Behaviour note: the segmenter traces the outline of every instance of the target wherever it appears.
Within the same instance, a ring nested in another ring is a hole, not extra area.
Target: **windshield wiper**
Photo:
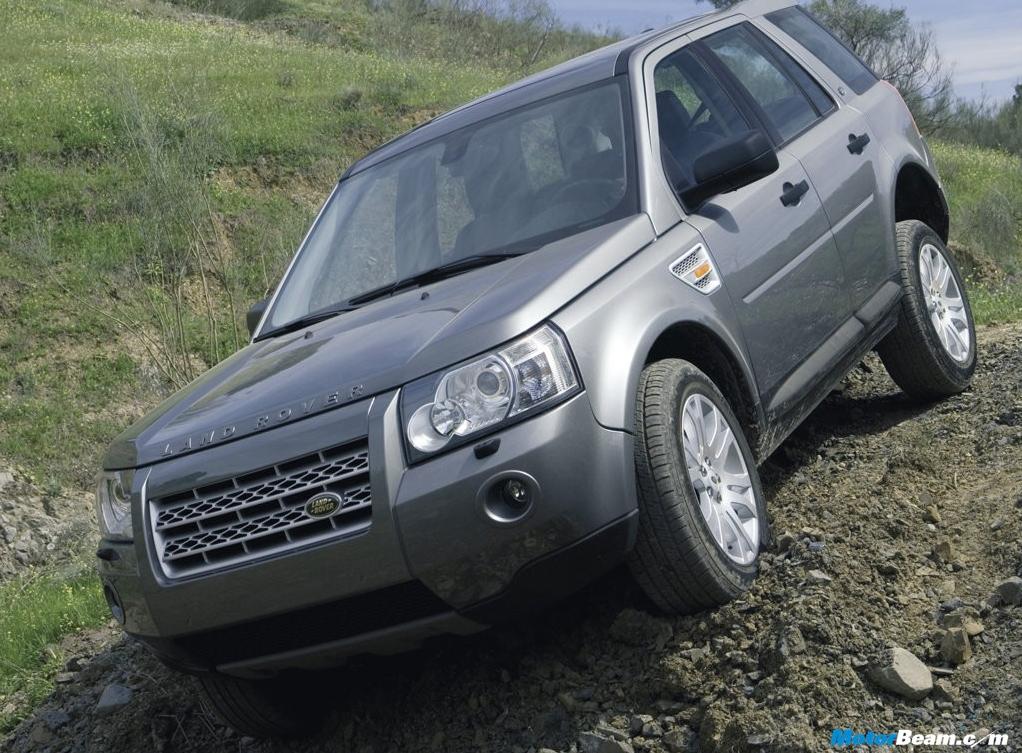
[[[342,304],[323,308],[291,321],[284,325],[261,334],[257,340],[289,333],[343,313],[352,311],[360,307],[347,302]]]
[[[489,265],[522,255],[524,252],[485,254],[465,257],[355,296],[343,303],[317,310],[279,327],[261,334],[258,340],[289,333],[316,323],[359,308],[366,303],[392,295],[400,291],[443,279],[477,268]]]
[[[353,305],[360,305],[395,294],[400,291],[454,276],[473,269],[489,265],[520,256],[525,252],[485,254],[470,256],[455,260],[439,266],[352,297],[347,303]]]

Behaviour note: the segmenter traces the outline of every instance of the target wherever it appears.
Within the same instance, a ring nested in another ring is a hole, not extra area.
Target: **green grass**
[[[237,344],[245,307],[272,287],[323,197],[348,163],[378,143],[435,114],[496,87],[518,73],[507,68],[429,56],[429,50],[394,55],[380,39],[381,24],[362,2],[195,2],[192,6],[255,21],[246,23],[204,16],[160,2],[105,0],[0,1],[0,267],[0,458],[25,466],[41,481],[81,487],[90,483],[104,444],[172,388],[226,356]],[[151,373],[164,359],[147,345],[164,335],[152,300],[165,301],[159,281],[168,268],[187,277],[178,373]],[[234,317],[201,305],[195,286],[197,261],[186,254],[202,244],[221,250],[227,271],[221,291],[235,299]],[[324,42],[309,41],[311,27],[294,27],[298,17],[319,28]],[[358,37],[341,44],[340,32]]]
[[[1015,275],[1022,273],[1022,158],[1007,153],[968,145],[935,142],[931,146],[950,201],[952,238],[967,246],[978,249],[988,255],[1009,273]]]
[[[988,259],[1008,277],[1007,283],[996,283],[990,280],[969,280],[969,292],[975,320],[981,324],[1013,322],[1022,320],[1022,283],[1018,280],[1022,272],[1022,160],[1018,156],[981,147],[937,141],[931,145],[950,203],[952,240],[968,248],[971,254]]]
[[[67,580],[51,575],[29,576],[0,585],[0,709],[5,708],[12,699],[15,710],[4,715],[0,711],[0,734],[9,731],[25,713],[52,690],[52,676],[62,668],[64,659],[56,643],[65,635],[102,624],[110,617],[96,577],[91,573],[74,576]]]
[[[969,290],[970,300],[975,320],[979,324],[999,324],[1022,321],[1022,285],[1015,283],[992,289],[982,286],[974,286]]]

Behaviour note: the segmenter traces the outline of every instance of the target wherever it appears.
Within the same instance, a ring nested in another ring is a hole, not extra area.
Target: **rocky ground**
[[[1009,734],[1009,750],[1022,750],[1022,593],[1022,533],[1022,326],[987,328],[981,332],[981,364],[972,391],[937,405],[915,406],[901,396],[875,359],[868,360],[762,468],[776,537],[775,547],[763,556],[761,576],[747,597],[719,611],[678,619],[659,618],[619,571],[552,611],[466,640],[443,640],[407,657],[362,660],[324,681],[326,691],[336,696],[337,724],[311,741],[279,745],[237,737],[202,708],[191,681],[174,675],[108,628],[68,640],[69,663],[54,694],[0,746],[3,751],[252,751],[350,751],[361,753],[440,751],[579,751],[586,753],[710,751],[818,751],[830,748],[832,729]]]
[[[81,542],[94,528],[91,520],[93,505],[91,493],[82,492],[69,495],[58,490],[46,491],[38,488],[26,472],[0,467],[0,582],[28,568],[45,565],[50,566],[70,559],[79,551]]]

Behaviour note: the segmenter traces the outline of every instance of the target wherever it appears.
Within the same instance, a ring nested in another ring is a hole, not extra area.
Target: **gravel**
[[[70,683],[61,684],[0,746],[3,753],[179,751],[417,753],[434,750],[450,753],[578,753],[593,744],[599,752],[672,753],[779,750],[795,752],[828,750],[833,729],[970,733],[981,727],[1022,741],[1022,579],[1016,577],[1022,564],[1022,421],[1004,421],[1004,415],[1022,416],[1022,326],[982,328],[980,364],[972,391],[927,407],[906,401],[871,356],[761,468],[777,544],[762,556],[762,573],[749,593],[721,610],[680,618],[659,617],[620,569],[554,609],[469,638],[443,638],[410,655],[357,660],[330,677],[326,686],[337,707],[337,726],[311,740],[273,743],[240,738],[203,709],[192,680],[169,672],[139,647],[108,628],[75,638],[67,653],[79,660]],[[113,684],[131,690],[131,700],[107,715],[97,713],[101,698]],[[969,642],[972,657],[960,665],[941,653],[950,634]],[[68,718],[56,725],[45,722],[53,711]]]

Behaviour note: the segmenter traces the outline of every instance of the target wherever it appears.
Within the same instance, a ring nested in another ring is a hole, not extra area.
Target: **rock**
[[[661,738],[663,745],[672,753],[681,753],[688,750],[692,737],[692,732],[686,727],[670,731]]]
[[[633,736],[638,736],[643,733],[643,728],[654,721],[654,717],[646,714],[640,714],[638,715],[634,715],[630,718],[629,729]]]
[[[54,683],[59,684],[69,684],[75,681],[75,674],[70,672],[63,672],[57,673],[54,677]]]
[[[782,553],[787,551],[796,543],[796,538],[791,533],[785,532],[778,537],[776,542],[778,551]]]
[[[70,715],[64,711],[60,710],[50,710],[40,714],[39,719],[51,730],[57,730],[66,725],[71,719]]]
[[[821,570],[815,569],[808,571],[807,575],[809,583],[822,584],[831,582],[832,578]]]
[[[974,609],[969,607],[964,607],[947,614],[944,618],[944,626],[947,628],[962,628],[969,637],[973,637],[980,634],[984,631],[984,627],[979,618],[978,612]]]
[[[626,608],[619,613],[612,624],[609,632],[612,638],[622,643],[638,647],[663,646],[669,641],[673,634],[671,626],[664,620],[631,608]]]
[[[112,713],[131,702],[133,694],[132,690],[124,686],[116,684],[111,684],[105,688],[98,702],[95,710],[98,715],[102,715]]]
[[[629,734],[610,725],[602,722],[597,725],[596,729],[597,733],[606,737],[622,741],[626,741],[630,738]]]
[[[697,661],[703,658],[707,655],[707,651],[705,648],[695,647],[697,648],[688,649],[678,652],[680,656],[684,657],[692,661]]]
[[[880,687],[888,691],[912,700],[919,700],[925,697],[931,692],[933,686],[932,673],[914,654],[903,648],[894,646],[879,660],[872,663],[868,671],[869,678]]]
[[[1022,604],[1022,577],[1014,576],[999,583],[995,588],[995,593],[1002,604],[1017,606]]]
[[[760,658],[764,669],[770,672],[776,672],[788,662],[793,655],[803,653],[806,649],[806,643],[800,630],[796,626],[783,630],[776,634],[771,644]]]
[[[0,471],[0,489],[2,489],[8,485],[13,483],[14,479],[13,475],[9,472],[5,471]]]
[[[643,725],[641,732],[641,735],[646,738],[657,738],[662,737],[664,733],[662,727],[656,722],[650,722]]]
[[[953,702],[959,698],[959,691],[954,687],[950,681],[945,678],[940,678],[933,682],[933,688],[932,697],[938,701]]]
[[[990,524],[990,531],[995,532],[999,530],[1004,527],[1006,521],[1002,518],[998,518]]]
[[[953,545],[951,541],[947,539],[942,539],[935,544],[932,551],[933,557],[939,562],[949,564],[956,559],[956,553]]]
[[[658,711],[665,714],[672,714],[681,711],[685,708],[685,704],[668,699],[658,699],[654,705]]]
[[[753,748],[762,748],[768,746],[772,741],[772,737],[767,734],[754,734],[748,736],[746,740],[748,747]]]
[[[952,628],[947,630],[940,644],[940,652],[943,659],[954,666],[962,664],[972,656],[972,650],[969,638],[964,629],[960,628]]]
[[[44,723],[40,722],[33,727],[29,735],[29,741],[35,745],[40,746],[47,746],[53,742],[54,738],[54,734]]]
[[[605,737],[594,732],[583,732],[579,738],[579,750],[583,753],[634,753],[634,749],[629,742]]]
[[[938,510],[935,505],[931,505],[926,508],[923,514],[923,518],[925,522],[937,525],[942,521]]]

